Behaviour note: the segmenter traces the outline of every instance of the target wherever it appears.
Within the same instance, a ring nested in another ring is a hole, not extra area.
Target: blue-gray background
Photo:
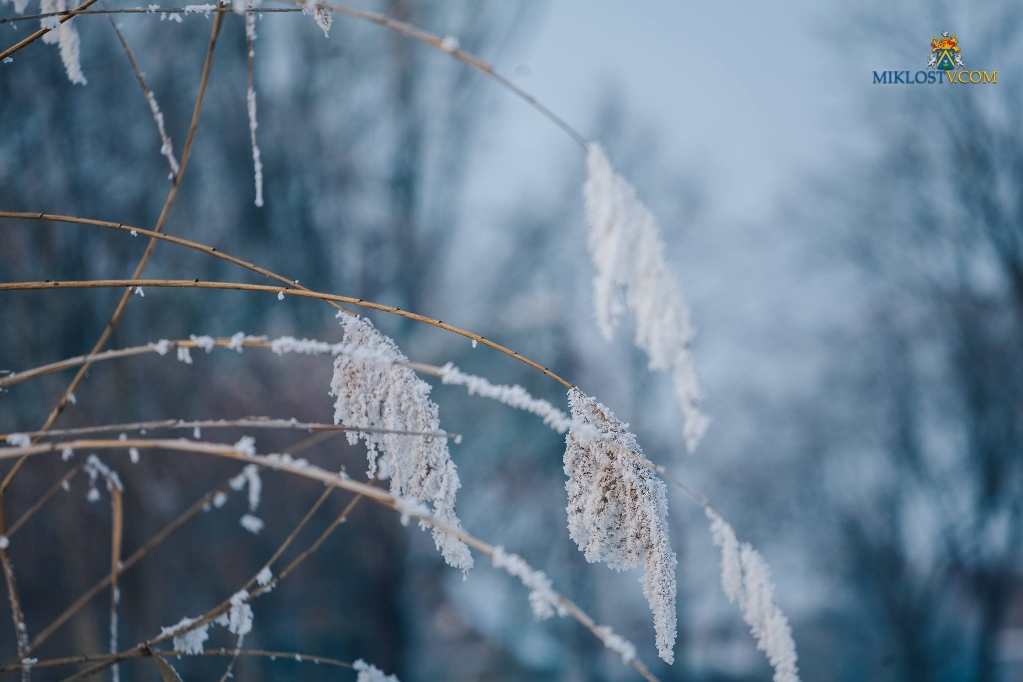
[[[696,455],[686,455],[667,378],[650,374],[626,327],[609,346],[592,323],[582,198],[583,156],[571,140],[517,98],[443,54],[379,28],[339,16],[327,40],[307,15],[266,15],[257,24],[256,75],[267,206],[255,209],[245,101],[245,48],[241,20],[229,15],[219,41],[193,156],[165,230],[266,266],[315,289],[375,300],[443,319],[514,348],[568,377],[629,421],[648,455],[708,496],[771,562],[807,680],[942,680],[994,682],[1023,679],[1023,500],[1019,444],[1023,429],[1023,152],[1020,148],[1020,12],[1011,3],[815,3],[417,2],[359,3],[459,40],[607,150],[656,213],[698,331],[694,354],[714,424]],[[291,579],[255,604],[256,626],[246,645],[371,661],[404,680],[635,679],[635,675],[573,621],[532,622],[523,587],[481,562],[466,581],[440,563],[428,537],[365,505]],[[637,575],[586,564],[566,534],[560,438],[526,415],[437,386],[443,427],[466,436],[451,452],[462,477],[459,512],[468,530],[523,555],[569,596],[633,641],[663,680],[767,680],[772,673],[718,584],[716,558],[700,508],[673,488],[668,501],[679,562],[679,640],[674,667],[659,665]],[[170,184],[144,99],[106,17],[79,17],[86,88],[68,83],[55,47],[33,44],[0,69],[0,209],[73,214],[152,228]],[[330,421],[329,362],[252,352],[195,354],[192,367],[154,356],[95,366],[58,426],[169,418],[229,418],[255,414]],[[221,601],[252,575],[321,491],[314,485],[267,473],[259,537],[240,531],[241,496],[183,528],[123,576],[121,638],[127,646]],[[109,505],[88,504],[79,478],[11,543],[31,633],[37,632],[108,568]],[[330,309],[315,302],[239,293],[152,289],[133,299],[112,341],[114,347],[197,334],[254,333],[340,339]],[[18,370],[88,351],[112,311],[120,291],[0,294],[0,369]],[[143,240],[74,225],[0,221],[0,279],[4,281],[127,277],[144,248]],[[180,25],[142,14],[115,17],[134,49],[181,153],[211,21],[191,14]],[[126,483],[126,552],[132,550],[234,469],[202,458],[153,452],[136,467],[111,454]],[[455,364],[564,404],[560,386],[508,358],[440,331],[372,315],[414,361]],[[925,69],[931,37],[944,29],[958,34],[968,68],[999,71],[996,85],[874,86],[872,71]],[[70,376],[58,374],[0,394],[0,430],[30,430],[40,425]],[[106,599],[100,596],[38,651],[39,658],[106,650]],[[249,272],[161,243],[146,276],[258,282]],[[288,662],[243,660],[235,673],[246,679],[348,679],[352,673]],[[55,457],[30,464],[4,502],[13,519],[64,471]],[[334,439],[307,452],[316,463],[362,473],[365,454]],[[222,663],[203,659],[177,664],[185,679],[219,676]],[[284,450],[295,436],[258,433],[260,451]],[[0,25],[1,46],[26,36],[32,24]],[[347,500],[338,493],[315,519],[322,528]],[[122,667],[127,679],[153,678],[154,670],[139,662]],[[15,655],[10,627],[0,630],[0,656]],[[205,432],[232,442],[241,434]]]

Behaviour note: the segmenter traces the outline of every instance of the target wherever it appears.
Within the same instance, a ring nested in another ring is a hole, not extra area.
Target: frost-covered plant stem
[[[594,279],[593,298],[597,325],[605,339],[610,340],[623,312],[628,309],[636,320],[635,345],[647,353],[650,370],[672,373],[674,390],[684,416],[683,432],[688,450],[695,450],[710,422],[700,409],[700,392],[690,352],[693,335],[688,307],[667,263],[664,246],[656,218],[638,198],[632,185],[613,169],[602,147],[596,143],[589,143],[587,159],[588,177],[584,189],[589,227],[588,246],[597,272]]]
[[[127,41],[111,15],[107,15],[109,22],[116,34],[134,72],[141,89],[145,97],[158,132],[161,144],[160,152],[167,160],[170,168],[171,176],[176,175],[179,169],[179,164],[174,155],[171,140],[166,132],[164,118],[154,94],[147,85],[141,70]]]
[[[260,150],[257,143],[256,132],[258,125],[257,120],[256,93],[254,87],[254,42],[256,38],[255,24],[256,16],[254,12],[250,11],[245,13],[245,25],[248,54],[248,74],[247,107],[254,170],[255,198],[254,202],[257,207],[263,207],[263,176]],[[244,2],[237,2],[236,7],[244,6]],[[252,2],[253,6],[258,3]]]
[[[723,517],[709,506],[705,505],[714,545],[721,550],[721,580],[723,591],[730,602],[737,603],[752,634],[756,640],[758,649],[764,651],[774,671],[773,682],[799,682],[796,650],[787,618],[774,601],[775,588],[768,565],[761,555],[748,543],[740,543],[734,530]]]
[[[365,484],[306,463],[257,454],[247,455],[238,452],[233,446],[173,439],[110,439],[106,440],[75,440],[0,449],[0,460],[58,452],[65,448],[103,450],[126,450],[132,447],[139,448],[198,453],[241,461],[315,480],[332,487],[343,489],[400,512],[414,517],[424,524],[455,538],[490,558],[494,556],[494,547],[437,517],[425,512],[418,503],[406,504],[400,496],[395,496],[376,486]],[[570,616],[581,623],[603,642],[608,638],[600,625],[574,603],[555,592],[558,605]],[[657,682],[657,678],[636,658],[627,662],[648,680]],[[256,588],[243,600],[247,603],[280,580],[280,574],[269,583]],[[151,647],[174,637],[173,633],[164,633],[145,643]],[[87,670],[91,673],[110,667],[116,661],[101,663]],[[204,621],[208,623],[225,611],[221,611]],[[217,609],[225,608],[222,603]]]

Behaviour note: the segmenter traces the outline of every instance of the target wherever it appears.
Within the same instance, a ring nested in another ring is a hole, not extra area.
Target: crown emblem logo
[[[931,45],[931,54],[927,66],[931,68],[935,68],[946,71],[950,71],[959,68],[965,68],[957,37],[944,30],[941,38],[933,37]]]

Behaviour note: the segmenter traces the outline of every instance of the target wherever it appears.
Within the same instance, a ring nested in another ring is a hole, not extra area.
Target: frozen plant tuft
[[[42,36],[43,42],[47,44],[57,44],[61,58],[70,81],[75,84],[86,85],[87,81],[81,68],[80,61],[80,38],[75,25],[72,25],[73,17],[61,23],[59,17],[49,17],[41,20],[43,27],[49,29],[53,26],[53,19],[57,20],[57,26]],[[41,13],[63,12],[68,9],[66,0],[41,0]]]
[[[567,476],[569,534],[589,562],[601,562],[618,571],[644,566],[642,580],[643,590],[653,614],[658,652],[662,659],[671,664],[676,634],[676,556],[671,548],[667,526],[667,507],[665,485],[651,470],[633,458],[643,456],[634,435],[628,431],[628,425],[617,420],[609,409],[574,388],[568,393],[573,419],[595,427],[600,435],[599,439],[578,436],[574,427],[569,431],[564,459],[564,470]]]
[[[765,653],[774,671],[773,682],[798,682],[797,654],[787,618],[774,601],[775,587],[766,561],[750,544],[739,542],[733,528],[716,512],[707,506],[706,513],[711,522],[712,541],[721,551],[721,577],[723,590],[730,602],[738,602],[744,618],[757,642],[757,648]]]
[[[392,340],[381,333],[364,317],[343,316],[344,344],[392,360],[388,365],[356,355],[341,354],[335,360],[330,393],[336,397],[334,422],[350,427],[363,427],[396,431],[435,432],[440,430],[437,405],[429,399],[430,387],[409,368],[393,363],[408,361]],[[447,439],[424,436],[409,436],[351,431],[346,434],[350,443],[355,444],[361,437],[367,445],[369,465],[368,475],[390,480],[390,490],[393,495],[431,504],[436,519],[456,528],[462,528],[455,511],[455,496],[461,482],[448,452]],[[437,547],[449,564],[466,572],[472,567],[473,560],[467,546],[456,538],[434,527],[433,536]]]
[[[691,452],[695,449],[709,425],[709,419],[700,409],[700,392],[690,353],[690,345],[693,337],[688,306],[668,266],[656,218],[638,198],[634,187],[613,169],[602,147],[595,142],[588,145],[587,167],[588,175],[584,190],[589,228],[588,245],[596,270],[593,295],[597,325],[605,339],[611,339],[622,314],[627,308],[636,320],[635,344],[647,353],[651,371],[672,371],[674,391],[684,416],[683,431],[687,447]]]

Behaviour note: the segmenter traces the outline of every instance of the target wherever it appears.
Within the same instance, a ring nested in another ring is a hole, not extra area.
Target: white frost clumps
[[[569,533],[589,562],[602,562],[619,571],[644,565],[643,591],[653,613],[657,647],[660,657],[669,663],[673,662],[673,649],[676,637],[676,556],[671,548],[667,525],[667,507],[665,485],[654,473],[631,457],[626,451],[643,456],[634,435],[603,405],[574,389],[568,392],[573,419],[596,426],[601,439],[579,438],[573,429],[569,431],[564,459],[564,468],[567,478]]]
[[[589,228],[588,245],[597,273],[594,279],[594,302],[597,325],[605,339],[610,340],[623,312],[628,308],[636,322],[635,344],[647,353],[651,371],[672,371],[674,390],[684,416],[683,432],[689,451],[695,449],[709,425],[709,419],[699,408],[700,392],[689,349],[693,335],[688,306],[668,267],[656,218],[637,197],[634,187],[613,169],[602,147],[596,143],[589,143],[587,160],[588,177],[584,189]]]
[[[207,19],[209,18],[211,13],[217,9],[217,6],[213,4],[194,4],[192,5],[186,5],[183,10],[185,14],[196,13],[203,13]]]
[[[12,433],[6,437],[7,444],[16,447],[29,447],[31,444],[31,440],[27,435],[20,433]]]
[[[239,353],[241,353],[243,349],[243,345],[246,340],[246,334],[243,332],[238,332],[230,337],[230,341],[225,348],[235,350]]]
[[[268,566],[264,566],[256,576],[257,583],[261,586],[266,586],[272,579],[273,575],[272,571]]]
[[[94,495],[92,493],[96,491],[95,484],[98,477],[102,477],[106,481],[108,490],[115,488],[120,492],[124,490],[123,485],[117,473],[103,462],[94,454],[90,454],[86,460],[85,469],[90,478],[90,484],[91,488],[89,496],[98,499],[98,492]],[[92,498],[88,501],[95,501]]]
[[[255,439],[250,436],[243,436],[233,446],[235,451],[246,456],[253,456],[256,454],[255,447]]]
[[[207,335],[198,336],[194,335],[190,335],[190,340],[194,342],[198,348],[204,349],[208,354],[212,351],[216,344],[215,338]]]
[[[773,682],[798,682],[797,654],[787,618],[774,601],[775,589],[768,566],[761,555],[747,543],[740,544],[731,526],[719,515],[708,507],[706,513],[711,522],[713,544],[721,549],[722,587],[730,602],[737,602],[742,610],[744,619],[757,642],[757,648],[765,653],[774,671]]]
[[[258,508],[261,498],[262,484],[258,466],[252,463],[243,468],[242,472],[230,480],[230,487],[238,492],[247,486],[248,492],[248,500],[250,512],[255,512]],[[251,513],[247,513],[240,518],[240,525],[248,531],[257,535],[264,527],[264,521]],[[251,443],[246,443],[245,455],[255,453],[251,448]],[[226,495],[218,506],[216,495],[213,503],[219,507],[226,501]],[[251,441],[251,437],[243,437],[239,444],[247,439]],[[235,449],[239,448],[237,443]]]
[[[623,663],[629,664],[636,659],[636,648],[632,643],[623,637],[617,634],[609,626],[602,626],[597,628],[600,638],[606,647],[622,657]]]
[[[152,115],[157,126],[159,135],[161,142],[161,148],[160,152],[168,161],[172,174],[177,174],[179,165],[173,153],[172,143],[165,129],[164,118],[153,92],[149,91],[147,94],[147,99]],[[137,232],[132,229],[132,236],[137,236]],[[184,10],[188,13],[188,7]]]
[[[264,526],[263,520],[251,514],[244,514],[239,521],[241,526],[246,530],[253,534],[258,534]]]
[[[188,347],[179,346],[176,350],[177,354],[177,359],[182,362],[186,364],[192,364],[192,358]]]
[[[254,170],[255,194],[255,204],[258,208],[263,206],[263,178],[261,158],[261,153],[257,143],[256,132],[258,125],[257,119],[256,94],[253,88],[249,86],[247,94],[247,105]],[[253,15],[248,16],[246,25],[249,26],[254,20]]]
[[[239,646],[242,638],[252,630],[254,617],[251,606],[248,602],[250,598],[249,592],[243,589],[231,596],[229,600],[230,608],[228,612],[209,622],[193,628],[198,619],[185,617],[174,626],[161,628],[161,637],[172,636],[174,649],[188,655],[200,655],[204,653],[204,645],[208,638],[209,627],[214,624],[227,627],[229,631],[239,637]]]
[[[335,360],[330,393],[336,397],[334,423],[352,427],[363,427],[396,431],[436,432],[440,429],[437,405],[429,399],[430,387],[410,369],[393,363],[407,361],[392,340],[375,329],[369,321],[361,317],[349,315],[343,317],[344,343],[390,359],[391,364],[368,361],[356,355],[341,354]],[[462,528],[455,511],[455,496],[461,482],[448,452],[447,439],[424,436],[409,436],[351,431],[345,434],[352,445],[364,438],[368,449],[369,475],[379,474],[382,479],[390,479],[390,494],[432,504],[435,518],[455,528]],[[466,571],[474,564],[468,547],[457,538],[435,528],[432,537],[448,564]]]
[[[209,623],[188,630],[189,626],[196,622],[196,619],[186,617],[174,626],[161,628],[161,636],[173,635],[173,645],[174,649],[188,655],[198,655],[204,653],[204,644],[208,637]]]
[[[327,9],[318,5],[318,0],[306,0],[305,4],[302,10],[303,14],[312,14],[317,24],[323,32],[325,37],[329,37],[329,32],[333,22],[333,17]]]
[[[258,465],[250,464],[243,468],[242,472],[230,480],[230,486],[233,490],[240,491],[247,485],[248,487],[248,500],[250,511],[256,511],[260,503],[262,486]]]
[[[513,553],[506,553],[501,545],[493,548],[492,563],[497,568],[501,568],[514,577],[518,578],[530,591],[529,598],[534,616],[538,620],[547,619],[557,614],[562,616],[567,613],[559,603],[557,596],[553,590],[551,582],[544,572],[531,568],[525,560]]]
[[[75,84],[86,85],[87,81],[81,68],[80,61],[80,39],[76,27],[71,24],[73,17],[60,24],[58,17],[48,17],[41,20],[43,27],[50,29],[53,25],[52,19],[56,18],[59,25],[42,36],[43,42],[47,44],[57,44],[61,58],[70,81]],[[41,0],[41,13],[48,14],[54,12],[62,12],[67,10],[67,0]]]
[[[149,343],[148,346],[152,349],[158,354],[162,356],[166,355],[169,350],[171,346],[170,340],[163,339],[156,343]]]
[[[529,412],[542,418],[545,424],[562,434],[571,429],[591,439],[598,437],[598,432],[593,426],[572,419],[562,411],[554,406],[549,401],[535,398],[519,385],[495,385],[482,377],[464,373],[449,362],[440,369],[441,382],[447,385],[460,385],[465,387],[470,395],[478,395],[498,401],[511,407]]]
[[[387,675],[371,664],[367,663],[360,658],[354,662],[353,667],[358,673],[356,682],[399,682],[398,678],[393,675]]]
[[[237,636],[242,637],[251,632],[253,624],[253,610],[248,602],[249,594],[247,590],[242,589],[230,598],[231,607],[228,613],[228,621],[227,626],[229,631]]]
[[[731,603],[743,601],[743,580],[740,556],[740,547],[734,529],[718,514],[707,506],[706,513],[711,522],[710,527],[713,544],[721,550],[721,578],[723,592]]]

